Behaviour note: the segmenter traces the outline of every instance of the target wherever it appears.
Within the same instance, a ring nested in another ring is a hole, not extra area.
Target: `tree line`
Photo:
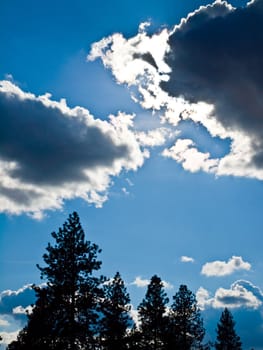
[[[223,311],[217,326],[215,344],[204,343],[205,331],[202,318],[195,295],[186,285],[181,285],[173,297],[172,304],[168,306],[169,301],[161,278],[155,275],[151,278],[144,298],[138,307],[138,322],[135,322],[131,316],[130,298],[121,275],[118,271],[113,278],[109,279],[99,274],[101,263],[98,259],[98,255],[101,251],[98,245],[86,240],[85,236],[78,214],[74,211],[58,231],[51,234],[55,242],[52,246],[49,242],[42,260],[46,263],[44,267],[37,265],[41,277],[45,282],[44,286],[32,286],[36,295],[36,301],[31,312],[27,316],[27,324],[19,333],[17,339],[8,345],[8,350],[122,350],[207,350],[213,347],[217,350],[241,350],[241,341],[235,330],[235,323],[231,313],[227,308]]]

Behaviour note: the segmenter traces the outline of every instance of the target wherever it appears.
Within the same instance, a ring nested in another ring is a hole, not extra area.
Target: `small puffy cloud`
[[[196,172],[202,170],[208,172],[215,172],[218,163],[218,159],[211,159],[209,153],[204,153],[197,150],[194,146],[194,142],[189,139],[180,139],[170,148],[164,150],[162,154],[166,157],[171,158],[182,164],[183,168],[191,172]]]
[[[127,189],[126,187],[122,187],[121,191],[122,191],[124,195],[129,195],[130,193]]]
[[[208,291],[202,287],[200,287],[196,294],[198,304],[201,309],[205,309],[210,307],[215,308],[240,308],[257,309],[261,307],[263,300],[263,293],[258,287],[254,286],[250,281],[239,280],[234,282],[229,289],[221,288],[223,287],[217,289],[213,297],[211,297]]]
[[[27,315],[27,314],[32,312],[33,307],[30,305],[26,307],[22,307],[21,305],[19,306],[18,306],[14,308],[13,307],[12,313],[13,311],[13,314]]]
[[[132,281],[131,285],[135,285],[136,287],[143,288],[148,286],[150,282],[151,281],[147,279],[143,279],[139,276],[137,276],[133,282]]]
[[[143,279],[139,276],[137,276],[133,282],[132,281],[131,285],[134,285],[139,288],[144,288],[148,286],[150,282],[150,280],[148,279]],[[172,289],[173,287],[174,286],[170,283],[166,281],[162,281],[163,287],[166,289]]]
[[[173,289],[174,287],[171,283],[166,281],[162,281],[163,285],[165,289]]]
[[[143,163],[148,153],[142,150],[132,129],[134,116],[120,113],[116,116],[111,115],[107,120],[96,119],[85,109],[81,107],[69,108],[64,99],[58,102],[51,100],[50,95],[37,96],[23,91],[10,81],[0,81],[0,110],[1,114],[0,161],[1,168],[0,175],[0,211],[15,214],[26,212],[39,218],[45,209],[61,208],[64,200],[71,199],[79,197],[100,207],[107,198],[107,191],[113,176],[118,176],[122,170],[137,170]]]
[[[194,258],[187,256],[181,256],[180,261],[184,263],[193,263],[194,262]]]
[[[209,262],[204,264],[201,271],[202,274],[209,277],[214,276],[219,277],[223,276],[230,275],[237,271],[244,270],[249,271],[251,268],[251,264],[247,262],[243,261],[242,257],[238,256],[232,256],[227,262],[218,260],[218,261]]]
[[[11,342],[16,340],[19,332],[19,330],[11,332],[1,332],[1,335],[3,339],[2,342],[5,345],[7,345],[11,343]]]

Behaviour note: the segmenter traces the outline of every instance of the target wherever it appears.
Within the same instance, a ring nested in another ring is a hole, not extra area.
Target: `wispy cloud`
[[[201,272],[204,275],[209,277],[216,276],[214,277],[219,277],[233,274],[235,272],[240,270],[244,270],[249,271],[251,268],[251,264],[247,262],[243,261],[242,257],[238,256],[232,256],[227,262],[218,260],[216,261],[209,262],[203,265]]]

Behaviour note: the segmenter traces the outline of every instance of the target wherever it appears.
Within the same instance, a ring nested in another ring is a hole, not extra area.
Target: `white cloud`
[[[19,332],[19,330],[11,332],[1,332],[1,335],[3,339],[3,344],[7,345],[11,343],[12,341],[16,340]]]
[[[223,261],[217,261],[209,262],[203,265],[201,272],[204,275],[209,277],[214,276],[220,277],[223,276],[230,275],[237,271],[242,270],[244,270],[249,271],[251,268],[251,264],[247,262],[243,261],[242,257],[238,256],[232,256],[227,262]]]
[[[117,81],[120,83],[125,83],[129,85],[135,85],[139,82],[140,78],[146,76],[150,79],[159,78],[159,77],[156,73],[157,69],[163,73],[167,73],[171,70],[165,63],[163,59],[166,51],[168,50],[167,42],[168,38],[168,31],[163,29],[158,35],[148,36],[145,30],[146,26],[142,23],[139,28],[139,33],[135,36],[129,39],[125,39],[122,34],[118,33],[112,35],[97,42],[92,45],[90,53],[87,58],[92,61],[100,57],[105,67],[110,68]]]
[[[30,305],[26,307],[22,307],[21,305],[19,306],[15,306],[17,307],[13,308],[13,314],[22,314],[20,315],[24,314],[25,315],[32,312],[33,307]]]
[[[175,132],[171,132],[171,130],[167,128],[158,128],[156,129],[150,130],[146,132],[140,131],[141,132],[136,132],[136,136],[138,141],[141,146],[150,146],[148,147],[160,146],[164,145],[167,141],[170,138],[175,136]]]
[[[213,297],[211,297],[209,292],[205,288],[201,287],[197,291],[196,295],[199,307],[203,310],[210,307],[217,309],[218,308],[244,308],[257,309],[261,307],[263,300],[263,295],[261,290],[248,281],[239,280],[232,284],[230,288],[226,289],[221,287],[217,289]]]
[[[0,327],[5,327],[10,326],[10,325],[9,321],[5,320],[7,319],[1,318],[0,319]]]
[[[69,108],[64,100],[52,101],[49,94],[38,96],[25,92],[9,81],[0,81],[0,90],[1,129],[2,133],[0,144],[1,169],[0,174],[0,211],[15,214],[19,214],[25,212],[39,218],[46,209],[58,209],[62,207],[65,200],[79,197],[99,207],[108,199],[108,190],[113,176],[118,176],[124,170],[131,170],[135,171],[144,164],[144,159],[149,156],[149,152],[142,150],[133,131],[133,120],[135,116],[120,113],[116,116],[110,115],[107,120],[95,119],[88,110],[81,107]]]
[[[132,305],[131,304],[130,312],[129,312],[135,324],[138,326],[139,322],[139,317],[138,310]]]
[[[127,189],[126,187],[122,187],[122,189],[121,189],[124,195],[129,195],[130,193]]]
[[[162,281],[163,285],[165,289],[173,289],[174,287],[171,283],[166,281]]]
[[[14,318],[17,320],[24,320],[24,316],[23,316],[26,312],[26,310],[31,311],[31,306],[35,300],[35,291],[33,290],[31,285],[26,285],[16,290],[5,290],[0,293],[0,315],[3,315],[2,319],[5,319],[9,321],[8,317]]]
[[[136,287],[143,288],[148,286],[150,282],[151,281],[147,279],[143,279],[139,276],[137,276],[133,282],[132,281],[131,285],[135,285]]]
[[[253,35],[256,24],[260,30],[262,25],[263,13],[260,1],[252,1],[242,9],[236,9],[226,2],[218,0],[191,13],[170,31],[165,29],[152,36],[147,34],[148,23],[141,23],[138,34],[126,40],[120,32],[93,44],[88,58],[92,60],[100,58],[105,66],[111,70],[117,82],[137,87],[137,93],[132,92],[134,100],[141,104],[142,108],[160,111],[162,122],[178,127],[181,121],[188,120],[205,127],[212,138],[228,139],[230,143],[230,153],[214,159],[209,152],[200,152],[192,140],[178,140],[174,146],[165,149],[162,154],[182,164],[184,169],[191,172],[203,171],[220,176],[228,175],[248,177],[263,180],[263,148],[261,86],[261,61],[257,58],[262,56],[262,37]],[[236,32],[242,33],[246,40],[236,40]],[[222,37],[223,29],[228,32],[227,36]],[[195,40],[196,45],[188,45]],[[254,25],[254,20],[259,21]]]
[[[166,149],[162,152],[163,156],[173,159],[182,164],[183,168],[191,172],[196,172],[201,170],[214,173],[218,163],[218,159],[211,159],[209,153],[203,153],[197,150],[194,146],[194,142],[189,139],[178,139],[172,148]]]
[[[181,256],[180,261],[184,263],[193,263],[194,262],[194,258],[187,256]]]
[[[12,297],[20,295],[18,294],[23,294],[25,292],[29,290],[32,290],[32,286],[31,284],[27,284],[17,290],[10,290],[10,289],[2,291],[0,294],[0,302],[2,302],[4,297]]]
[[[198,306],[201,310],[204,310],[207,305],[211,305],[211,301],[209,293],[205,288],[201,287],[197,290],[196,294],[196,298]]]
[[[134,285],[139,288],[143,288],[148,286],[150,282],[150,280],[148,279],[143,279],[139,276],[137,276],[133,282],[132,281],[131,285]],[[166,281],[162,281],[163,287],[166,289],[172,289],[173,287],[174,286],[170,283]]]
[[[168,105],[168,101],[172,104],[168,109],[174,111],[175,103],[173,103],[174,99],[170,97],[167,93],[160,88],[160,82],[168,79],[167,73],[171,70],[164,61],[165,54],[169,48],[167,42],[169,35],[168,29],[164,29],[157,34],[150,36],[146,33],[147,26],[143,22],[139,28],[139,33],[135,36],[128,39],[124,38],[122,34],[118,33],[112,35],[97,42],[92,45],[88,60],[94,60],[100,58],[105,67],[110,69],[117,82],[121,84],[126,84],[137,88],[137,92],[132,91],[132,96],[134,100],[140,103],[143,108],[147,109],[160,110]]]

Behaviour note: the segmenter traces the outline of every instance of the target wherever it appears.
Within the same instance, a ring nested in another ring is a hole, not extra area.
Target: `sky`
[[[16,337],[17,333],[25,324],[25,311],[35,298],[29,285],[42,283],[36,263],[43,264],[42,256],[53,232],[59,229],[72,211],[78,211],[87,239],[101,247],[102,273],[111,278],[118,270],[125,281],[134,310],[143,298],[150,278],[155,274],[162,278],[170,300],[181,284],[186,284],[196,295],[207,329],[207,340],[215,340],[215,328],[224,307],[228,307],[233,314],[244,349],[263,350],[262,209],[263,187],[263,119],[262,114],[263,0],[242,1],[166,0],[105,1],[65,0],[38,2],[31,0],[2,0],[0,4],[0,251],[0,334],[5,338],[2,348]]]

